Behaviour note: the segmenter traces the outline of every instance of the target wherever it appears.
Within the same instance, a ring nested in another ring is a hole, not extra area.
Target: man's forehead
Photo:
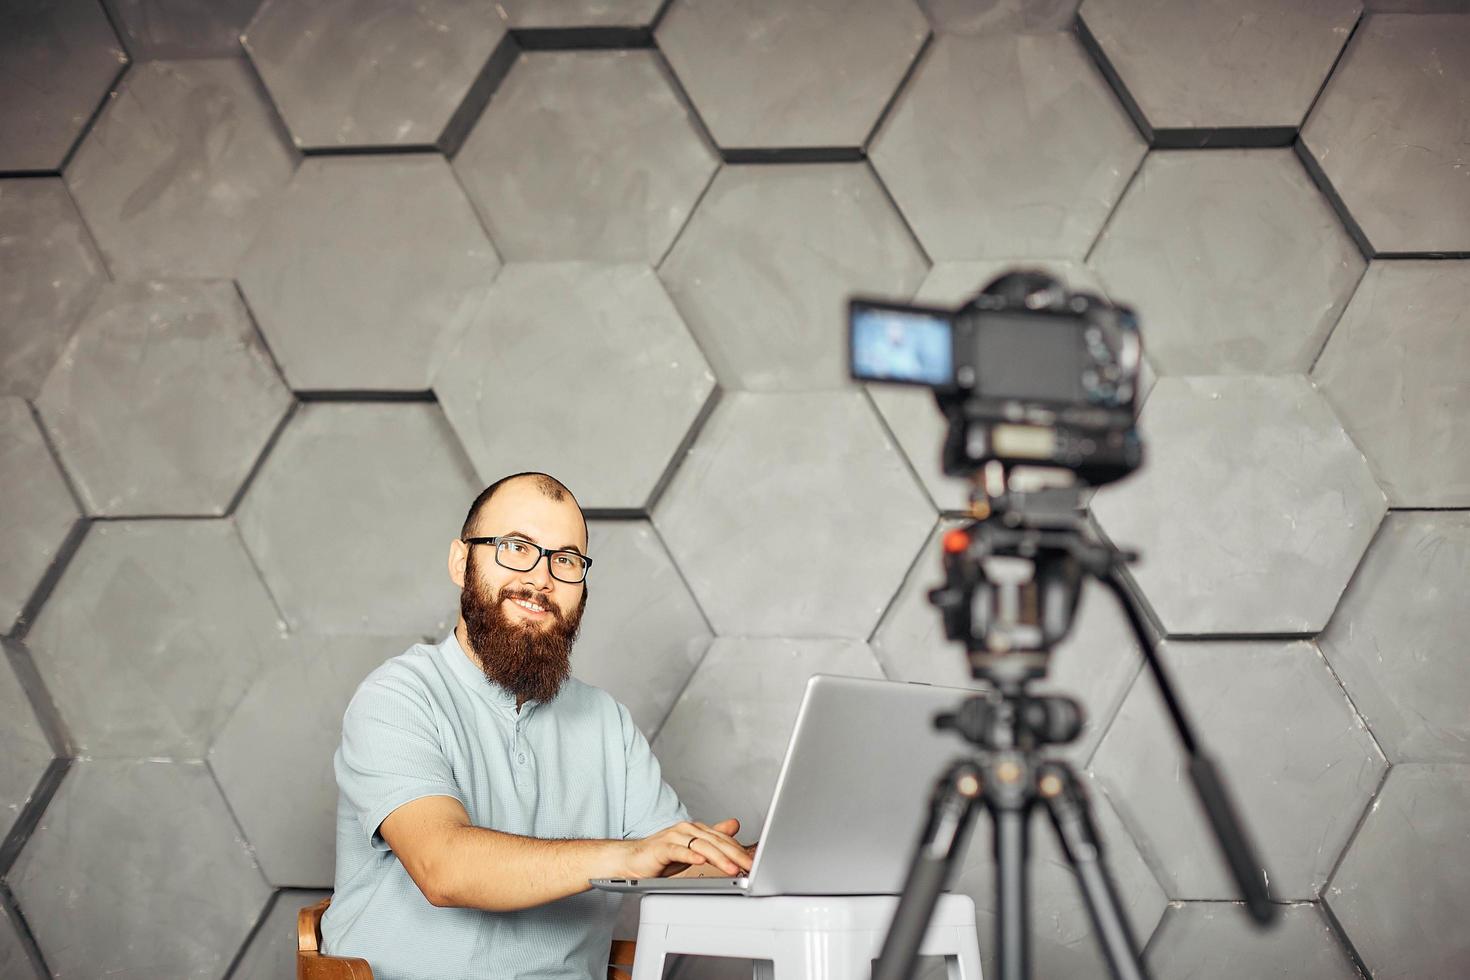
[[[514,530],[536,537],[543,546],[557,547],[574,543],[585,550],[585,520],[578,506],[569,494],[559,501],[548,496],[528,479],[504,485],[485,503],[476,521],[476,533],[494,535]]]

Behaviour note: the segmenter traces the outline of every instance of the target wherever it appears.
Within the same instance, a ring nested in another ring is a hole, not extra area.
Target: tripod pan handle
[[[1191,757],[1189,770],[1192,780],[1224,853],[1241,895],[1252,917],[1262,925],[1274,921],[1278,908],[1271,902],[1263,868],[1247,838],[1213,760],[1202,752]]]

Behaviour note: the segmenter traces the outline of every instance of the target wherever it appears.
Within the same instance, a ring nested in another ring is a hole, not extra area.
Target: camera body
[[[1070,470],[1083,484],[1098,485],[1123,477],[1141,465],[1142,449],[1135,423],[1142,352],[1137,320],[1132,311],[1085,293],[1071,293],[1043,273],[1021,272],[1004,275],[962,307],[954,311],[857,298],[849,302],[849,364],[854,380],[930,387],[949,425],[941,459],[945,474],[970,477],[992,460],[1012,467],[1042,467]]]

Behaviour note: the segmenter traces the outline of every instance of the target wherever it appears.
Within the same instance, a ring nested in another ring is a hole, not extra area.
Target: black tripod
[[[1029,514],[1002,493],[973,505],[977,520],[944,536],[947,583],[929,595],[944,617],[947,636],[965,642],[973,675],[990,689],[965,701],[954,714],[937,717],[936,726],[955,730],[980,751],[954,764],[937,782],[927,822],[873,976],[875,980],[907,980],[913,973],[920,945],[936,903],[964,849],[976,807],[983,804],[994,822],[997,963],[1000,980],[1029,978],[1029,820],[1038,799],[1045,804],[1081,891],[1113,977],[1147,977],[1104,859],[1084,789],[1069,764],[1040,757],[1043,747],[1070,743],[1082,729],[1082,708],[1070,698],[1030,695],[1026,685],[1045,675],[1051,649],[1070,629],[1085,577],[1091,576],[1106,585],[1123,607],[1188,755],[1190,775],[1251,915],[1262,925],[1275,917],[1262,870],[1245,836],[1212,760],[1202,751],[1176,697],[1136,603],[1122,581],[1121,568],[1134,557],[1093,539],[1076,513]],[[1004,475],[992,470],[990,484],[1004,486]]]

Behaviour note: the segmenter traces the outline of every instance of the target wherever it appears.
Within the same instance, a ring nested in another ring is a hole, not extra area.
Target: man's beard
[[[477,661],[488,680],[516,697],[518,705],[529,700],[548,702],[554,698],[571,672],[570,653],[578,633],[587,598],[585,586],[577,609],[568,617],[546,596],[539,596],[530,589],[507,586],[494,595],[477,577],[473,550],[466,563],[465,584],[461,594],[461,610],[471,654]],[[525,599],[544,606],[554,620],[544,628],[529,622],[514,622],[506,614],[503,602],[516,598]]]

